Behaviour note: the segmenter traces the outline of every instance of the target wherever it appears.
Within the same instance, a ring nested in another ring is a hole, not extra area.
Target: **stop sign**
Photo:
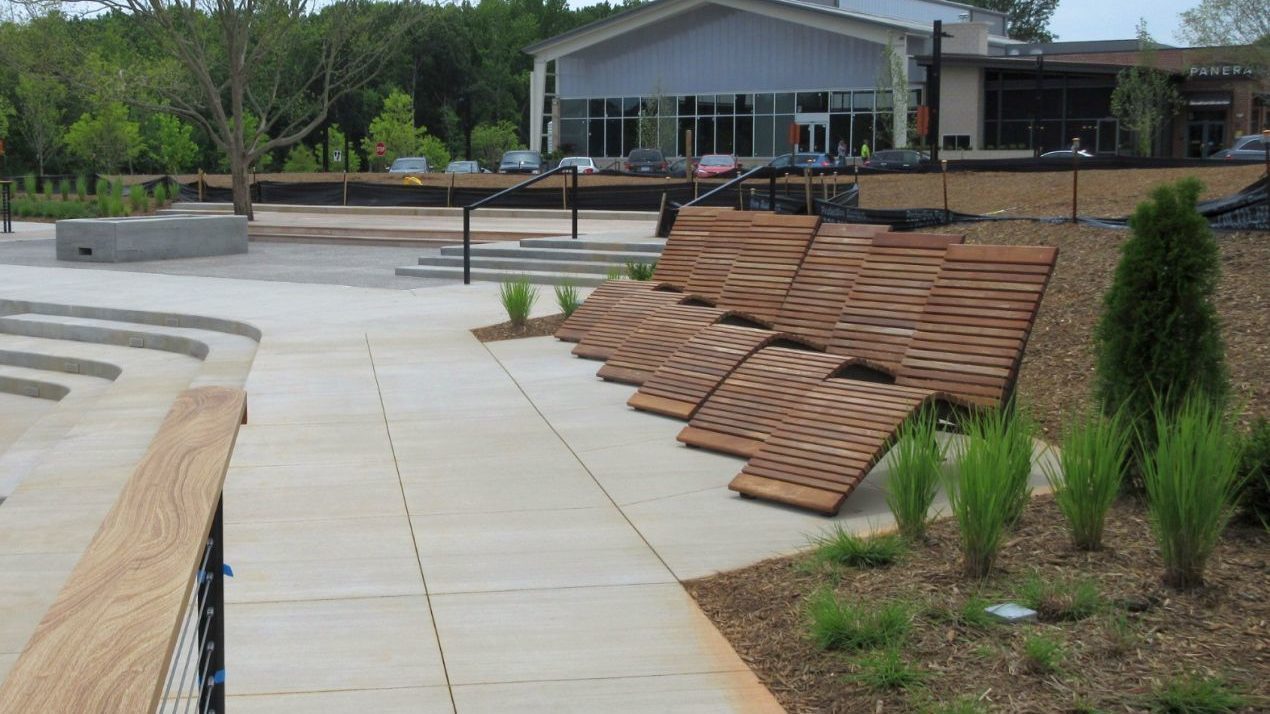
[[[378,142],[375,146],[375,155],[378,157],[383,157],[386,152],[386,145],[382,142]]]

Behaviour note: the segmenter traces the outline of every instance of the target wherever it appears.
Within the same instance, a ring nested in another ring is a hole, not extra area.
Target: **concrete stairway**
[[[613,268],[625,271],[627,263],[655,263],[665,242],[655,238],[629,235],[569,238],[529,238],[514,242],[499,242],[472,246],[471,275],[474,280],[499,282],[524,277],[537,284],[559,284],[568,283],[579,286],[593,286],[602,283]],[[447,246],[440,249],[440,255],[420,257],[417,265],[396,268],[396,275],[461,280],[463,272],[463,246]]]

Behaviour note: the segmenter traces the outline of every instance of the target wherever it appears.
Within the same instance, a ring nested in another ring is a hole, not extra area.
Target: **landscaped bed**
[[[926,542],[910,547],[895,565],[864,569],[826,563],[811,553],[778,559],[684,584],[738,652],[790,712],[1006,711],[1011,712],[1147,711],[1225,711],[1220,709],[1166,709],[1158,695],[1161,688],[1186,682],[1188,676],[1222,678],[1224,688],[1245,700],[1241,711],[1264,711],[1270,704],[1270,536],[1260,527],[1232,527],[1210,560],[1203,589],[1182,593],[1161,585],[1162,564],[1142,505],[1128,498],[1118,503],[1109,514],[1102,552],[1075,551],[1063,519],[1050,496],[1035,498],[1001,551],[992,577],[979,584],[962,576],[956,524],[950,519],[931,525]],[[907,634],[895,637],[903,666],[898,673],[868,662],[887,648],[823,651],[811,640],[807,600],[824,587],[869,612],[899,602],[908,623]],[[981,608],[1006,600],[1039,606],[1039,623],[994,624]],[[912,676],[902,689],[886,689],[884,679],[902,679]]]

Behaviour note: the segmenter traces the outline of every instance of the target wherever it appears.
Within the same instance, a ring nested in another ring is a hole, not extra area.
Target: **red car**
[[[737,175],[743,168],[735,156],[719,154],[709,154],[701,157],[695,168],[695,176],[699,178],[729,177]]]

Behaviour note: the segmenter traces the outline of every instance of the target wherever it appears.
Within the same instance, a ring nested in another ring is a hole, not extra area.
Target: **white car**
[[[563,167],[572,166],[576,166],[579,174],[591,174],[598,173],[599,169],[592,158],[580,156],[562,158],[558,165]]]

